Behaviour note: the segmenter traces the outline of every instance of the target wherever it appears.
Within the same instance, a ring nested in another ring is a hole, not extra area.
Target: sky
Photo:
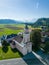
[[[22,20],[30,20],[39,18],[43,17],[47,17],[45,18],[49,17],[49,0],[0,0],[0,19],[9,19]]]

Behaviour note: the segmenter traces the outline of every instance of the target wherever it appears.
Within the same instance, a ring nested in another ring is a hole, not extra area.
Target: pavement
[[[0,61],[0,65],[45,65],[32,53],[30,53],[26,55],[22,58],[13,59],[3,60]]]

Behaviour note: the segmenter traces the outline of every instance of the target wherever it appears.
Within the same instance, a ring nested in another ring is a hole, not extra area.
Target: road
[[[44,65],[40,62],[38,61],[40,60],[34,59],[30,60],[32,59],[28,60],[30,59],[24,61],[23,59],[10,59],[12,60],[8,60],[0,61],[0,65]]]
[[[12,59],[6,60],[2,60],[0,61],[0,65],[45,65],[32,53],[31,53],[27,55],[22,58]]]

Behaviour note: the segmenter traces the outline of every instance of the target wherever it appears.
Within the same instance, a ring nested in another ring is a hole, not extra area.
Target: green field
[[[11,33],[16,34],[19,32],[22,32],[24,28],[24,24],[0,24],[0,36],[4,35],[13,34]]]
[[[8,52],[7,53],[3,52],[2,47],[0,47],[0,60],[6,59],[17,58],[23,57],[23,56],[20,52],[16,51],[15,54],[11,49],[9,45],[8,50]]]
[[[0,36],[5,35],[12,34],[16,34],[23,31],[25,26],[25,24],[0,24]],[[31,26],[28,27],[31,28]]]

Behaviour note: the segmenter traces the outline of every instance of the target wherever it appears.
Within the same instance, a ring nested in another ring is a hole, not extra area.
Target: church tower
[[[29,29],[27,25],[25,25],[25,27],[23,35],[23,42],[25,45],[27,52],[28,53],[32,51],[32,43],[30,41],[30,34]]]
[[[23,40],[25,44],[26,43],[30,41],[30,34],[29,29],[27,25],[25,25],[23,36]]]

